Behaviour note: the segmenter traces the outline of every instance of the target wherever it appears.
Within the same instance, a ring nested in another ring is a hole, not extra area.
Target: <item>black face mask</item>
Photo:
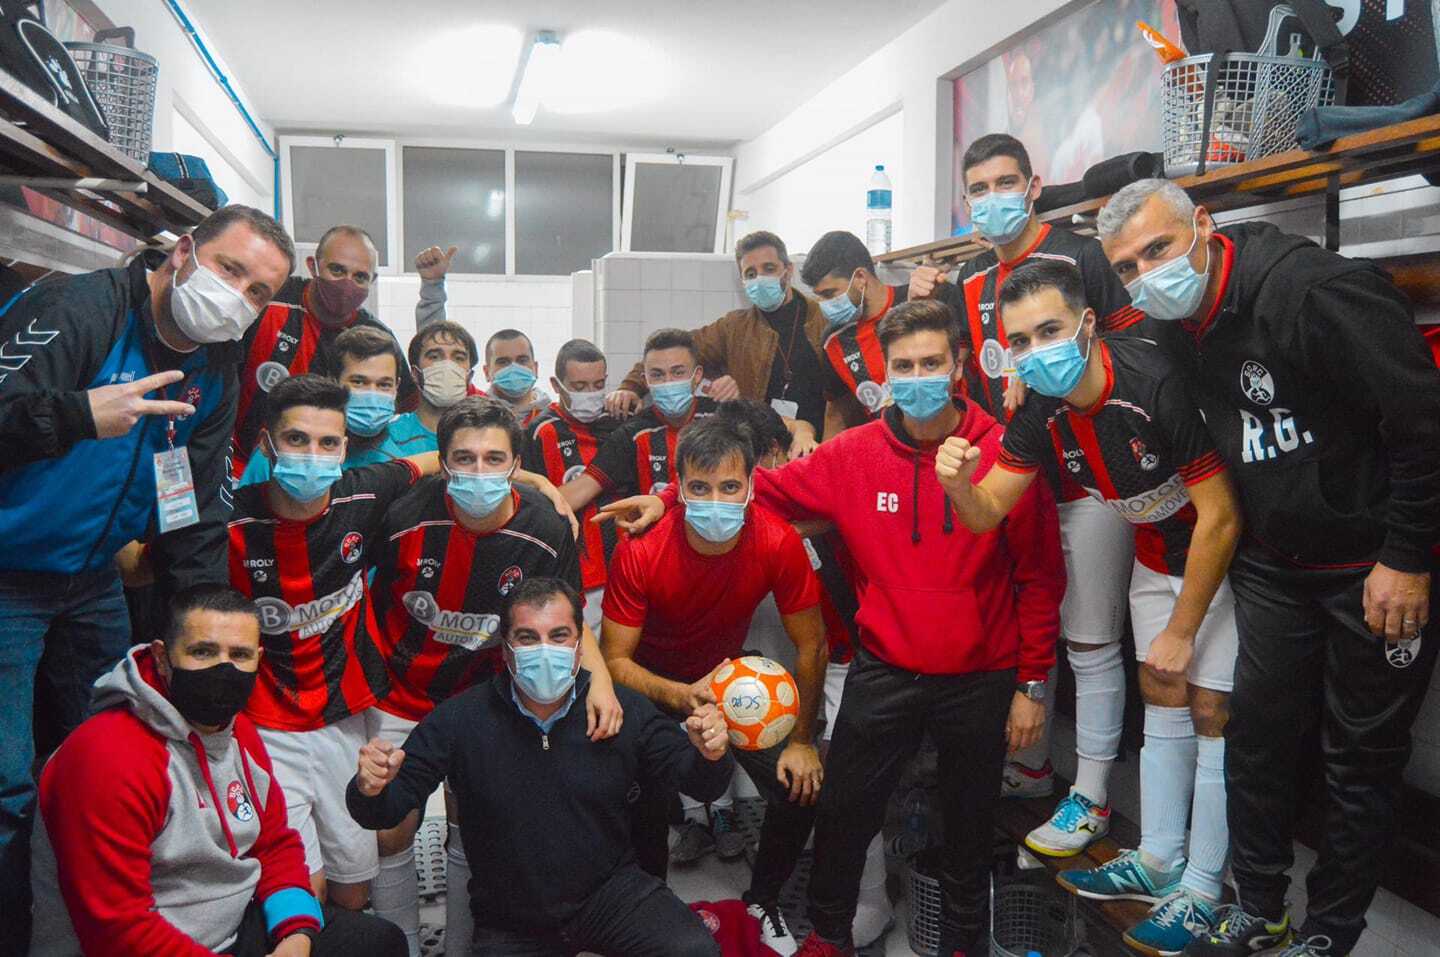
[[[172,665],[169,681],[169,700],[190,724],[205,726],[225,726],[246,706],[259,672],[242,670],[228,662],[200,669],[183,669]]]

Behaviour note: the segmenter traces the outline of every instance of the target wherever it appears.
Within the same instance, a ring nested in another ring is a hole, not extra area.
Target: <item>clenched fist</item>
[[[969,485],[980,460],[980,450],[963,438],[951,436],[937,449],[936,462],[936,475],[941,486],[948,492],[962,490]]]
[[[923,265],[915,268],[911,275],[908,290],[908,299],[913,300],[931,298],[939,282],[944,282],[946,273],[939,268],[927,265]]]
[[[405,752],[392,744],[377,737],[362,747],[359,753],[359,762],[357,776],[358,789],[365,797],[374,797],[395,779],[405,758]]]
[[[718,761],[723,757],[728,749],[728,729],[724,718],[715,704],[704,704],[697,708],[685,719],[685,725],[689,739],[707,760]]]

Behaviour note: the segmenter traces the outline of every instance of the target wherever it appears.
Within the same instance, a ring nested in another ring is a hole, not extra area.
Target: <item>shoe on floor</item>
[[[790,932],[778,902],[762,903],[747,902],[747,913],[759,922],[761,942],[783,957],[789,957],[797,953],[797,944]]]
[[[1291,943],[1293,935],[1288,912],[1277,923],[1246,912],[1237,904],[1220,907],[1216,915],[1217,925],[1213,931],[1196,939],[1184,951],[1186,957],[1245,957],[1262,952],[1271,952]],[[1293,947],[1285,952],[1291,955]]]
[[[855,957],[855,948],[849,944],[837,944],[823,939],[813,931],[801,944],[799,950],[795,952],[795,957]]]
[[[1151,957],[1180,957],[1191,942],[1214,931],[1219,924],[1216,915],[1219,906],[1183,889],[1165,898],[1153,908],[1145,920],[1125,933],[1124,941],[1131,948]]]
[[[1133,900],[1154,905],[1180,890],[1179,884],[1183,871],[1183,864],[1175,866],[1169,873],[1156,874],[1143,864],[1138,850],[1126,850],[1107,863],[1097,868],[1061,872],[1056,879],[1061,886],[1081,897],[1096,900]]]
[[[857,949],[869,948],[880,941],[895,925],[896,921],[893,907],[887,898],[883,904],[868,904],[863,901],[857,903],[856,913],[852,923],[852,934]]]
[[[1038,798],[1050,796],[1053,792],[1053,767],[1048,759],[1041,769],[1035,770],[1015,761],[1007,761],[1003,774],[1001,792],[1001,798]]]
[[[1313,935],[1303,940],[1296,938],[1291,945],[1279,953],[1278,957],[1337,957],[1332,954],[1333,944],[1332,939],[1325,935]]]
[[[739,825],[734,810],[712,809],[710,817],[714,848],[717,855],[722,861],[734,861],[744,856],[746,849],[746,839],[739,829]]]
[[[1078,855],[1093,842],[1102,838],[1108,833],[1111,811],[1109,806],[1100,807],[1073,788],[1059,804],[1049,821],[1033,830],[1026,836],[1025,845],[1031,850],[1050,857],[1068,857]]]
[[[678,838],[670,848],[670,863],[680,865],[686,865],[695,863],[716,849],[716,842],[709,828],[697,822],[688,820],[678,830]]]

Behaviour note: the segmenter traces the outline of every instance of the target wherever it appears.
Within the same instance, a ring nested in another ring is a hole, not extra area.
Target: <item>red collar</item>
[[[998,249],[996,251],[998,260],[1003,268],[1007,270],[1012,269],[1037,250],[1049,235],[1052,226],[1047,223],[1042,223],[1037,237],[1030,246],[1013,259],[1009,260],[1000,260]]]
[[[1101,351],[1102,362],[1105,374],[1105,383],[1101,394],[1093,404],[1085,409],[1073,409],[1078,413],[1087,417],[1093,417],[1103,409],[1112,395],[1115,381],[1111,353],[1103,339],[1096,338],[1095,343]]]
[[[1221,263],[1220,284],[1217,296],[1209,312],[1201,322],[1196,324],[1188,320],[1182,322],[1182,326],[1198,340],[1203,338],[1208,333],[1226,298],[1234,261],[1235,249],[1233,241],[1218,232],[1213,235],[1221,243]]]

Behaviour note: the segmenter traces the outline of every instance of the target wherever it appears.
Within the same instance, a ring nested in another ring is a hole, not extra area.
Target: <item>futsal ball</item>
[[[770,748],[784,741],[795,725],[798,713],[798,689],[794,680],[784,667],[772,660],[761,656],[746,656],[729,662],[717,672],[712,680],[711,689],[726,720],[732,745],[742,750],[752,751]]]

